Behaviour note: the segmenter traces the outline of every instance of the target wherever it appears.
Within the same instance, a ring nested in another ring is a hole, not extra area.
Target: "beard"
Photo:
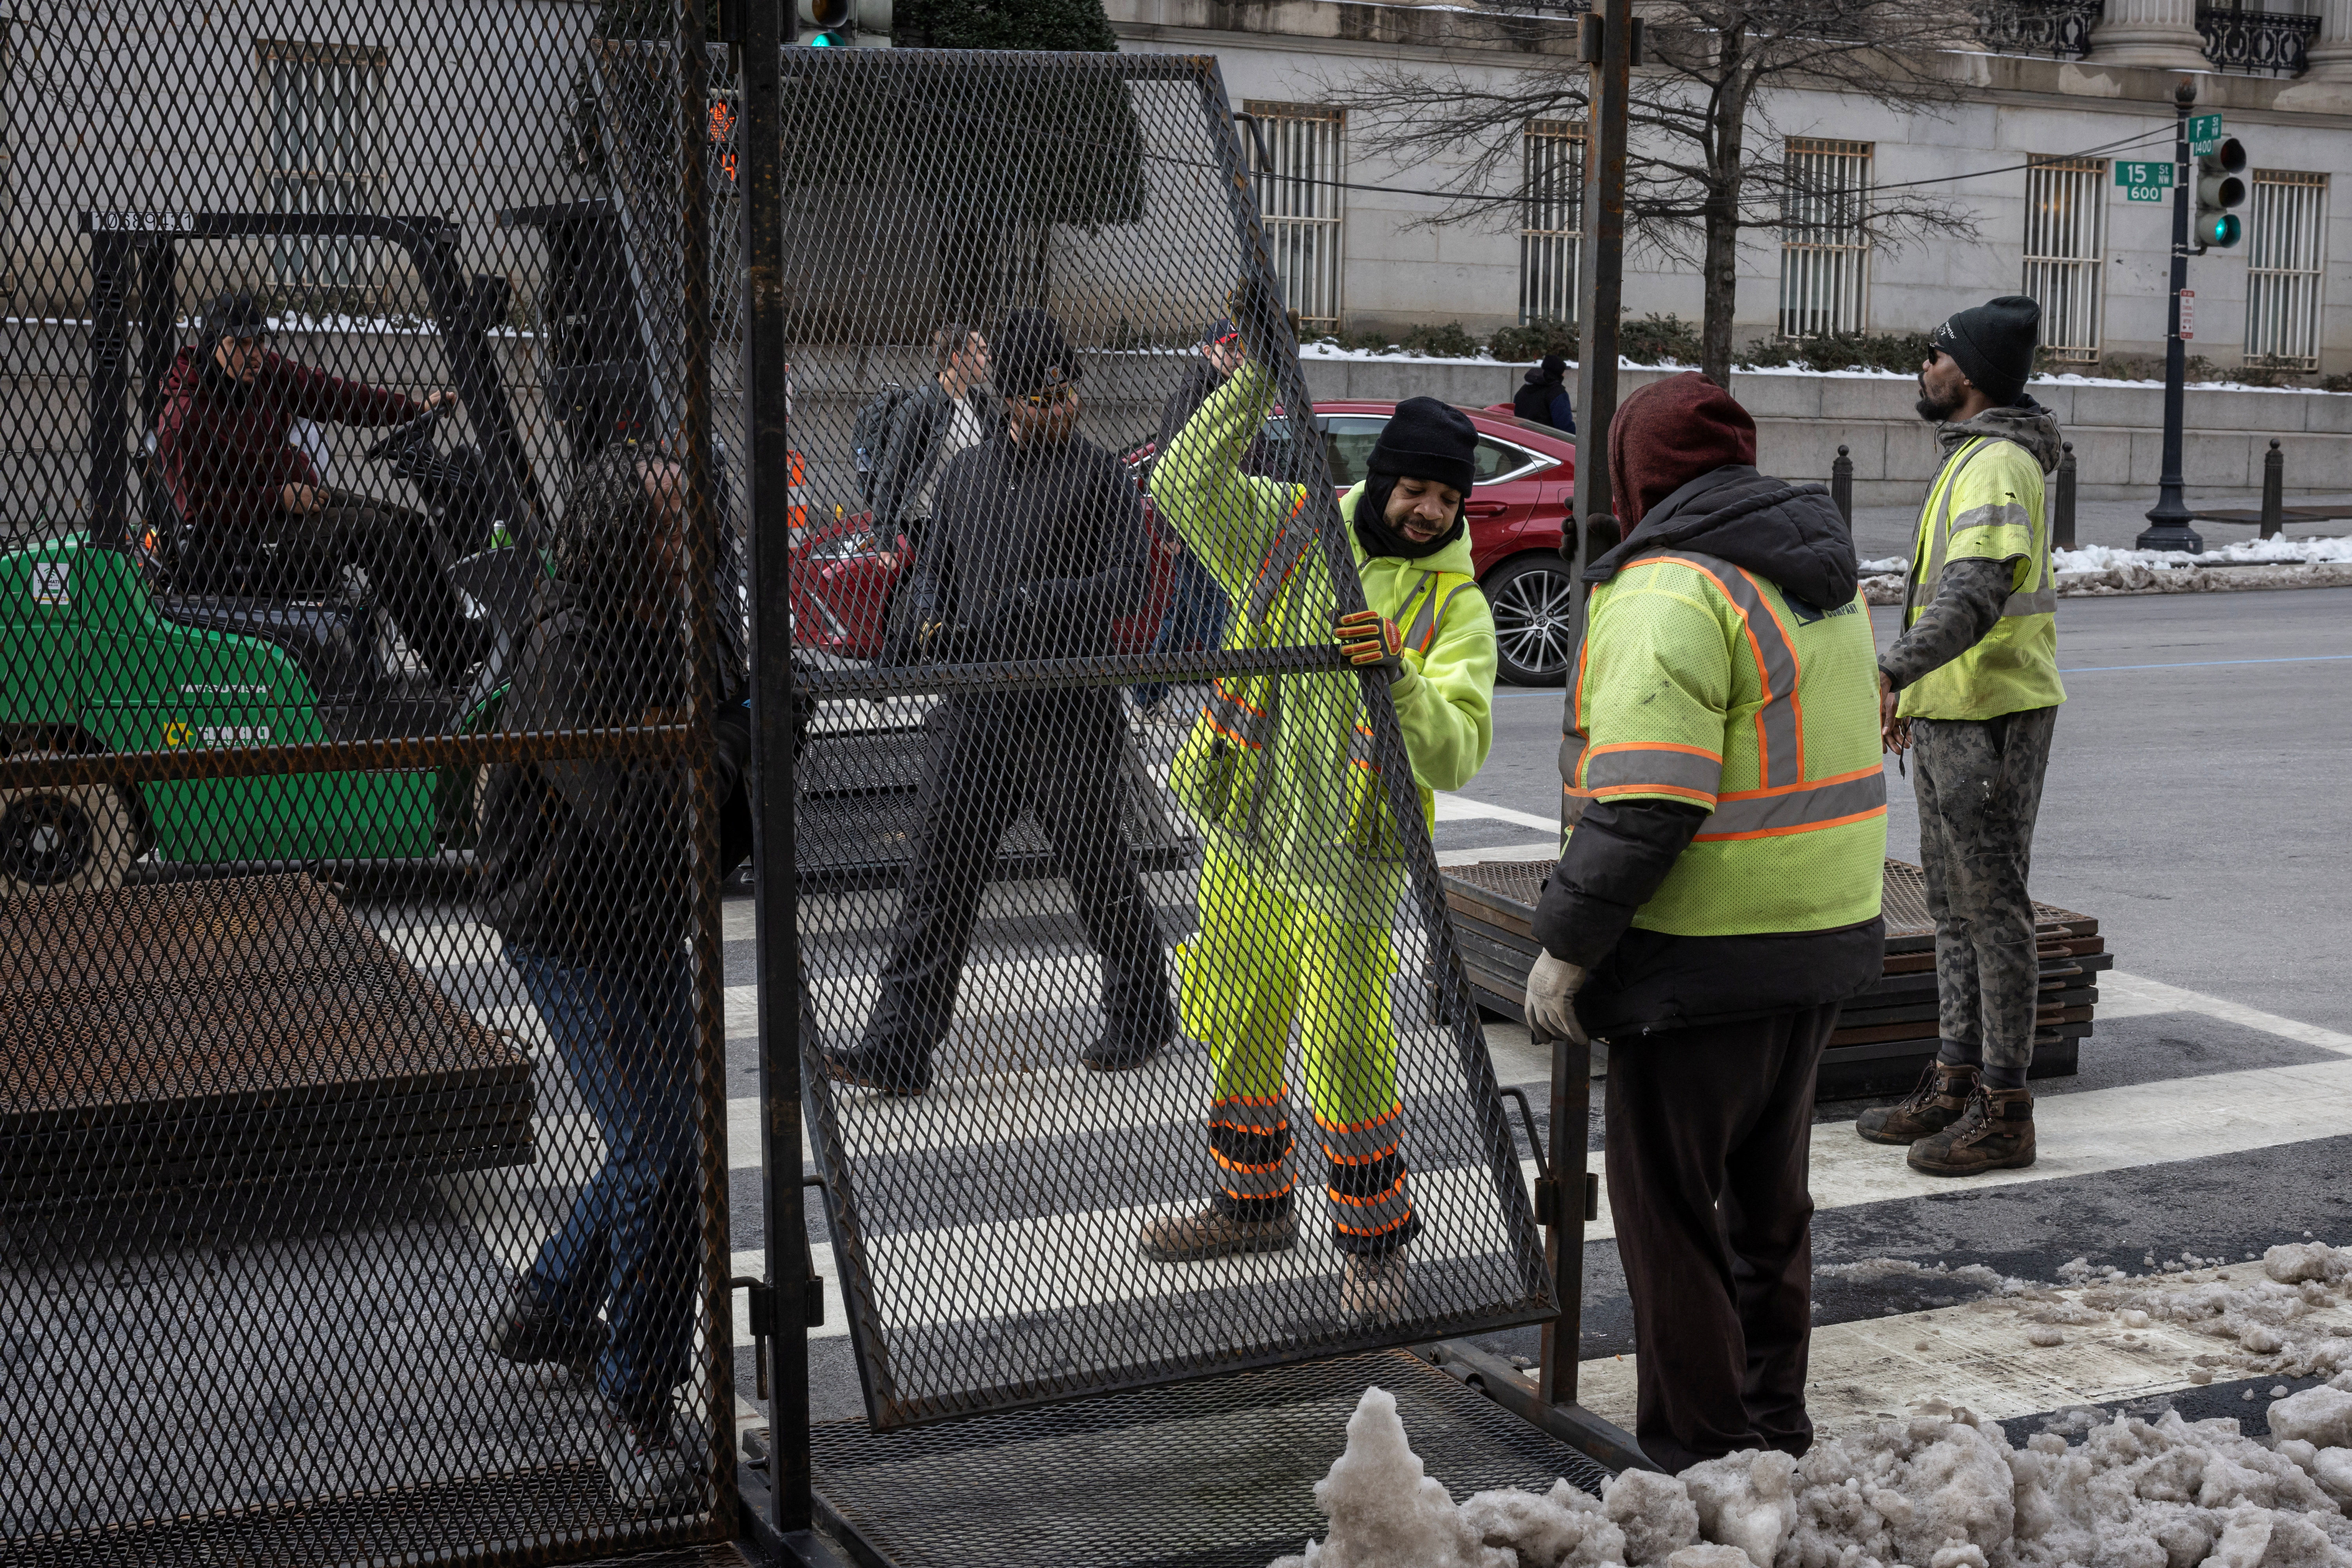
[[[1919,417],[1929,423],[1947,423],[1958,410],[1965,398],[1960,395],[1940,399],[1927,391],[1923,380],[1921,386],[1921,395],[1915,403],[1915,408]]]

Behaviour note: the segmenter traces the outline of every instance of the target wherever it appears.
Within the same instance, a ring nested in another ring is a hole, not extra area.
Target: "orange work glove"
[[[1342,615],[1335,622],[1334,639],[1348,661],[1360,668],[1378,667],[1386,670],[1391,682],[1402,675],[1402,633],[1396,624],[1369,608]]]

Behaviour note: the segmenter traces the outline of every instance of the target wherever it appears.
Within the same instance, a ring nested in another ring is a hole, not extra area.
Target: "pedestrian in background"
[[[1755,424],[1728,394],[1694,372],[1640,389],[1609,425],[1610,480],[1628,536],[1588,568],[1589,628],[1563,755],[1570,833],[1538,901],[1526,1017],[1539,1037],[1607,1039],[1605,1170],[1638,1342],[1636,1436],[1645,1454],[1669,1472],[1745,1448],[1805,1453],[1813,1431],[1804,1405],[1811,1318],[1809,1147],[1816,1070],[1843,1004],[1881,974],[1885,804],[1874,691],[1874,643],[1848,529],[1822,486],[1793,486],[1755,469]]]
[[[1566,361],[1557,353],[1547,355],[1538,364],[1530,368],[1514,395],[1513,411],[1517,418],[1552,426],[1570,436],[1576,433],[1572,404],[1565,384]]]
[[[1185,546],[1181,535],[1161,521],[1154,546],[1171,560],[1169,597],[1150,650],[1155,654],[1219,647],[1231,607],[1223,589]],[[1245,356],[1240,338],[1230,319],[1219,318],[1204,327],[1197,350],[1199,356],[1164,405],[1155,453],[1163,460],[1179,434],[1207,398],[1226,382]],[[1165,682],[1137,685],[1132,694],[1139,708],[1148,715],[1155,711],[1171,689]]]
[[[1955,314],[1936,330],[1919,374],[1918,415],[1936,425],[1944,460],[1920,512],[1899,637],[1879,661],[1885,745],[1913,757],[1927,901],[1936,925],[1940,1047],[1913,1094],[1895,1106],[1864,1112],[1856,1130],[1871,1142],[1909,1144],[1908,1165],[1926,1173],[1958,1176],[2031,1165],[2036,1157],[2030,1073],[2039,973],[2033,905],[2028,890],[2032,843],[2063,687],[2056,662],[2054,577],[2044,503],[2044,479],[2059,463],[2063,436],[2054,416],[2023,392],[2032,366],[2041,309],[2030,297],[2007,296]]]
[[[500,933],[505,959],[517,972],[603,1142],[604,1160],[514,1287],[487,1342],[496,1354],[518,1363],[566,1363],[584,1374],[604,1406],[607,1476],[624,1502],[647,1504],[700,1486],[699,1466],[673,1435],[672,1393],[690,1376],[697,1290],[696,1044],[689,938],[693,891],[689,772],[672,762],[585,760],[497,765],[487,780],[474,888],[478,918]],[[512,733],[635,728],[685,721],[690,658],[683,634],[685,479],[677,462],[627,444],[609,447],[579,474],[555,526],[551,567],[497,728]],[[720,878],[750,854],[751,823],[739,789],[750,751],[749,713],[737,699],[722,703],[714,726],[711,796],[721,804]]]
[[[1079,1055],[1087,1068],[1109,1072],[1139,1067],[1174,1037],[1177,1019],[1169,992],[1165,941],[1121,826],[1128,723],[1116,689],[1087,688],[950,693],[930,710],[910,859],[878,997],[857,1045],[825,1049],[832,1078],[903,1097],[930,1089],[936,1051],[950,1031],[974,926],[1003,837],[1026,809],[1048,838],[1087,940],[1102,961],[1103,1029]],[[1057,322],[1041,310],[1014,310],[996,340],[996,379],[1008,416],[1003,427],[952,461],[940,479],[934,514],[911,586],[929,616],[917,631],[917,658],[960,663],[1100,658],[1110,652],[1112,623],[1138,609],[1145,586],[1146,531],[1138,489],[1118,458],[1077,433],[1079,360]]]
[[[1003,422],[1002,410],[984,386],[990,365],[989,345],[981,332],[964,323],[950,321],[935,329],[930,339],[936,374],[899,405],[892,416],[877,468],[873,510],[875,538],[885,542],[901,532],[919,545],[922,524],[931,514],[938,479],[956,455],[978,445]]]

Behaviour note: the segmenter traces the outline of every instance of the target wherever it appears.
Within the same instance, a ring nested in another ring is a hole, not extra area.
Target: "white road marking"
[[[1559,823],[1557,813],[1548,816],[1479,801],[1456,794],[1437,791],[1434,797],[1434,815],[1438,821],[1493,820],[1535,828],[1552,835],[1549,844],[1557,845]]]
[[[2112,971],[2096,978],[2100,997],[2095,1015],[2101,1019],[2136,1016],[2171,1012],[2195,1013],[2331,1051],[2352,1055],[2352,1036],[2136,975]]]

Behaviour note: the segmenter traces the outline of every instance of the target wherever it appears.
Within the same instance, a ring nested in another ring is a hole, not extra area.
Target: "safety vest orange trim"
[[[1882,803],[1876,806],[1845,816],[1801,824],[1740,832],[1696,835],[1693,842],[1719,842],[1740,841],[1784,837],[1822,830],[1885,816],[1888,808]]]
[[[1759,776],[1769,787],[1778,776],[1801,782],[1804,770],[1801,710],[1796,697],[1802,668],[1785,626],[1749,572],[1696,555],[1647,554],[1625,564],[1620,574],[1654,565],[1678,564],[1697,572],[1712,582],[1738,616],[1756,665],[1763,700],[1755,716],[1759,753]],[[1765,625],[1759,632],[1758,611]]]
[[[1886,807],[1883,769],[1869,768],[1801,784],[1725,795],[1695,840],[1719,841],[1812,831],[1883,814]]]

